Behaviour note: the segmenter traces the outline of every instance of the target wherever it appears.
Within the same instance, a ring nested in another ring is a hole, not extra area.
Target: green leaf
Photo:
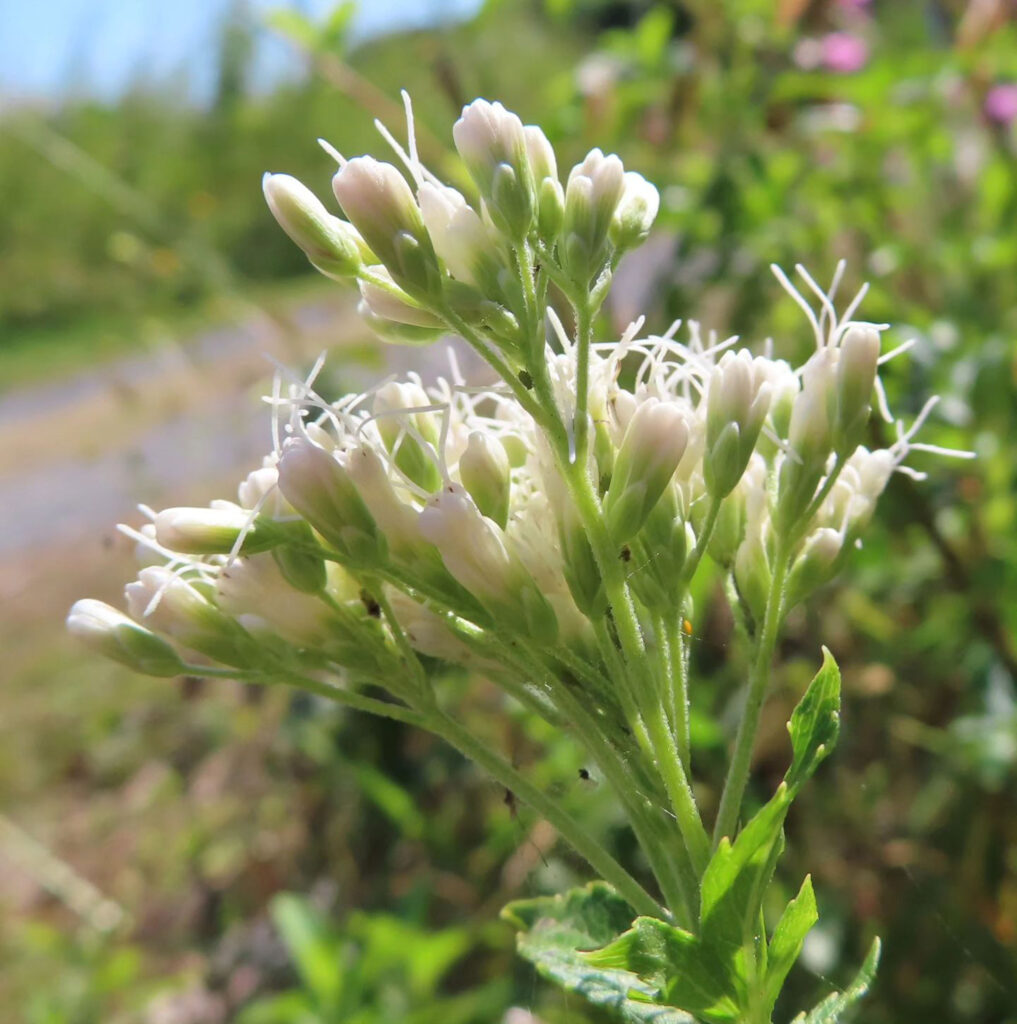
[[[765,985],[767,1008],[771,1012],[790,969],[799,957],[805,937],[818,919],[818,913],[811,878],[806,876],[797,897],[790,902],[784,911],[773,933],[769,947]]]
[[[632,929],[605,948],[585,955],[583,959],[593,966],[608,970],[630,972],[655,988],[667,1003],[696,1014],[712,1024],[724,1024],[741,1019],[740,1009],[744,1003],[744,987],[738,983],[740,973],[729,958],[721,956],[697,937],[658,919],[642,917],[634,922]]]
[[[792,763],[785,777],[792,798],[834,747],[839,734],[840,688],[841,683],[839,669],[829,651],[823,647],[824,663],[794,711],[788,725],[793,751]]]
[[[592,1003],[613,1010],[618,1019],[628,1024],[695,1024],[688,1014],[657,1002],[658,986],[643,980],[633,971],[590,964],[583,952],[598,951],[612,943],[631,926],[635,915],[630,906],[606,883],[596,882],[558,896],[517,901],[504,908],[501,917],[521,930],[517,942],[519,954],[534,964],[543,976],[568,990],[575,991]]]
[[[791,795],[786,785],[782,784],[775,795],[750,821],[741,831],[733,844],[726,837],[722,839],[705,871],[701,885],[700,932],[705,942],[720,947],[741,947],[751,936],[751,930],[755,928],[764,890],[772,875],[781,838],[782,826],[791,802]]]
[[[842,1014],[867,993],[875,975],[879,960],[881,948],[880,939],[875,939],[868,955],[859,972],[849,987],[842,992],[832,994],[806,1014],[799,1014],[791,1024],[837,1024]]]

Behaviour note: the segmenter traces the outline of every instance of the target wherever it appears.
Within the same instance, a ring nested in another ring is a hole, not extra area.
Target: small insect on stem
[[[528,390],[532,390],[534,386],[534,382],[532,376],[526,369],[519,371],[518,378],[523,385]]]
[[[514,821],[518,819],[518,804],[517,799],[514,793],[511,789],[506,788],[504,792],[503,801],[504,805],[508,808],[511,817]]]

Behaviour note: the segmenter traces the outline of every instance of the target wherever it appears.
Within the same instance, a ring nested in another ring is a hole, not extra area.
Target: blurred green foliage
[[[756,763],[759,801],[771,793],[787,760],[782,723],[814,670],[820,639],[831,647],[845,675],[845,724],[839,749],[788,820],[788,880],[813,870],[822,921],[777,1013],[785,1018],[847,978],[874,933],[884,936],[884,964],[862,1015],[868,1024],[1017,1022],[1017,333],[1017,145],[1014,125],[992,111],[992,89],[1017,81],[1017,25],[1006,4],[943,0],[545,0],[490,0],[472,22],[349,46],[345,12],[315,27],[289,10],[272,23],[307,54],[308,74],[265,93],[250,80],[251,21],[224,26],[215,99],[197,110],[148,85],[110,105],[71,100],[55,110],[13,109],[0,122],[0,356],[31,341],[47,374],[46,344],[93,346],[105,330],[133,337],[143,319],[305,273],[306,264],[261,206],[257,183],[264,168],[296,173],[326,196],[330,164],[312,141],[321,134],[349,153],[380,150],[371,118],[399,123],[398,88],[412,91],[425,158],[441,169],[444,125],[474,94],[498,98],[547,130],[566,167],[593,145],[614,150],[662,188],[660,230],[619,276],[611,333],[642,311],[656,330],[678,315],[799,353],[812,343],[798,309],[778,290],[767,265],[805,263],[823,284],[846,258],[845,297],[870,280],[862,316],[892,323],[891,344],[916,338],[914,350],[885,368],[891,407],[909,423],[926,393],[945,396],[922,439],[977,450],[979,460],[959,466],[927,459],[928,482],[895,479],[846,586],[831,588],[791,623],[775,700]],[[54,902],[34,903],[1,926],[0,996],[29,1022],[208,1021],[322,1021],[496,1021],[513,1004],[550,1022],[584,1018],[512,958],[509,930],[492,922],[501,902],[561,888],[583,872],[526,811],[431,741],[381,721],[356,721],[280,695],[242,697],[188,683],[181,697],[43,650],[2,697],[17,715],[44,687],[71,696],[33,752],[3,761],[10,814],[33,825],[73,862],[75,843],[125,845],[108,890],[143,914],[127,931],[99,939]],[[583,778],[571,744],[517,715],[503,722],[484,686],[461,682],[463,710],[542,785],[558,788],[625,857],[634,852],[602,788]],[[708,808],[743,669],[725,647],[731,628],[713,584],[696,594],[696,760]],[[275,894],[312,891],[326,879],[338,888],[326,901]],[[90,818],[61,833],[61,816],[84,802]]]

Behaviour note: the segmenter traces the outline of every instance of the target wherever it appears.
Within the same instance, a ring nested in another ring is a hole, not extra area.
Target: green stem
[[[682,596],[689,583],[694,576],[705,553],[716,524],[723,499],[711,496],[707,513],[693,552],[682,571],[679,590]]]
[[[688,686],[688,663],[685,656],[684,647],[686,643],[681,624],[682,618],[680,614],[665,624],[669,645],[671,689],[671,702],[673,718],[673,730],[679,754],[687,773],[691,774],[690,714]]]
[[[692,790],[665,717],[662,704],[657,702],[654,707],[646,709],[647,727],[657,755],[657,765],[663,779],[696,875],[701,877],[709,860],[710,852],[710,840],[700,818]]]
[[[579,301],[575,307],[577,320],[576,337],[576,403],[573,427],[574,453],[574,463],[585,467],[588,455],[589,435],[589,419],[588,415],[590,350],[592,338],[592,318],[589,301]]]
[[[715,826],[713,840],[715,848],[723,836],[733,838],[740,814],[742,800],[750,772],[752,754],[758,729],[761,710],[769,683],[769,672],[783,609],[784,587],[788,570],[788,553],[786,543],[781,543],[775,555],[773,570],[762,630],[757,643],[756,654],[744,710],[737,734],[733,755],[725,783]]]
[[[586,829],[558,804],[530,782],[509,764],[492,751],[489,746],[443,712],[438,712],[428,717],[425,727],[443,738],[467,758],[475,762],[509,790],[539,813],[584,857],[594,870],[620,893],[638,913],[666,919],[666,913],[649,894],[603,847]]]

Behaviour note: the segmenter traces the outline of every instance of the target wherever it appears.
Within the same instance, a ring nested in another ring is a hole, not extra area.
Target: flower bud
[[[440,431],[440,424],[436,413],[427,411],[412,411],[432,406],[433,402],[416,383],[391,381],[375,391],[373,406],[376,424],[384,444],[396,465],[411,481],[429,493],[440,488],[442,481],[436,462]]]
[[[527,153],[534,180],[538,185],[545,179],[557,180],[557,163],[553,147],[541,128],[535,125],[527,125],[523,128]]]
[[[430,297],[441,293],[441,276],[432,246],[411,189],[402,174],[392,165],[365,156],[354,158],[343,165],[333,178],[333,190],[344,212],[397,282],[411,294]]]
[[[835,529],[824,527],[816,530],[808,536],[788,575],[786,599],[788,609],[794,606],[832,578],[837,571],[845,536]]]
[[[295,437],[286,442],[279,464],[279,485],[284,495],[303,518],[339,553],[351,561],[360,564],[373,565],[384,560],[386,552],[385,540],[357,491],[345,467],[337,457],[303,438]]]
[[[223,612],[234,617],[244,617],[252,629],[256,620],[263,629],[298,647],[325,647],[335,627],[334,616],[326,603],[308,593],[294,590],[288,583],[272,555],[263,554],[238,559],[221,569],[216,580],[216,601]]]
[[[125,587],[128,609],[133,619],[150,623],[156,629],[176,639],[185,646],[226,664],[244,666],[251,663],[255,651],[238,626],[212,604],[193,582],[184,580],[163,566],[151,566],[141,570],[136,580]]]
[[[509,553],[501,528],[483,516],[464,488],[456,484],[448,484],[430,499],[419,518],[421,534],[437,548],[450,574],[502,624],[533,637],[539,643],[553,643],[557,635],[557,620],[550,604],[518,560]]]
[[[526,134],[519,118],[499,104],[478,99],[463,109],[462,115],[453,126],[453,137],[457,149],[485,201],[494,223],[516,243],[523,242],[533,222],[535,182],[529,161]]]
[[[678,595],[679,582],[688,552],[694,543],[694,536],[691,525],[682,518],[676,489],[669,485],[650,513],[635,540],[627,574],[630,585],[641,602],[652,610],[664,612],[673,607]]]
[[[846,457],[863,438],[871,411],[871,398],[876,376],[880,351],[880,334],[870,326],[857,325],[848,329],[839,347],[836,377],[838,403],[835,442],[836,450]]]
[[[358,284],[364,302],[375,316],[401,324],[431,329],[440,329],[443,325],[440,319],[420,306],[393,282],[388,285],[389,276],[378,268],[375,276],[385,283],[371,280],[359,279]]]
[[[184,674],[185,667],[174,649],[164,640],[104,602],[84,598],[73,605],[67,619],[68,631],[94,651],[126,665],[135,671],[150,675],[167,677]]]
[[[771,581],[771,571],[763,538],[763,531],[760,526],[747,533],[737,549],[733,565],[735,581],[739,595],[754,621],[761,624],[765,616]]]
[[[746,349],[736,354],[726,352],[711,375],[707,395],[706,452],[704,459],[704,474],[706,485],[712,496],[718,499],[725,497],[737,484],[743,474],[754,449],[770,404],[770,386]]]
[[[303,593],[316,594],[324,590],[327,579],[326,564],[321,556],[314,550],[317,546],[309,525],[302,521],[293,525],[306,533],[306,545],[295,543],[285,543],[273,549],[272,554],[282,575],[290,586]]]
[[[324,274],[337,280],[344,280],[355,276],[365,260],[371,257],[369,249],[353,226],[329,213],[317,197],[298,180],[290,175],[265,173],[262,181],[265,198],[274,217],[288,235],[305,253],[313,265]]]
[[[808,508],[826,468],[832,450],[833,432],[837,407],[837,394],[835,380],[837,353],[835,349],[825,348],[811,356],[804,369],[801,390],[793,402],[788,436],[791,452],[782,461],[778,479],[778,496],[775,520],[776,529],[783,534],[789,532]]]
[[[478,288],[486,294],[498,291],[497,281],[499,272],[506,264],[500,257],[500,241],[456,189],[426,182],[419,187],[418,196],[422,216],[436,252],[454,278]]]
[[[623,191],[611,221],[609,234],[612,243],[617,250],[631,249],[640,244],[647,237],[659,210],[660,197],[657,189],[637,172],[625,172],[623,179]]]
[[[382,341],[388,344],[399,345],[424,346],[432,344],[442,336],[443,332],[442,328],[416,326],[402,323],[391,320],[376,313],[367,301],[362,299],[357,306],[357,314],[369,329]]]
[[[225,554],[231,552],[242,532],[245,531],[242,550],[248,553],[267,550],[283,541],[283,533],[270,518],[261,516],[253,517],[249,511],[224,501],[214,508],[193,508],[183,507],[166,509],[157,514],[154,521],[156,538],[159,544],[173,551],[191,554]]]
[[[453,633],[443,618],[396,588],[386,587],[386,595],[396,619],[413,648],[424,655],[460,664],[470,664],[477,660],[470,648]]]
[[[565,188],[563,268],[579,287],[588,288],[593,277],[602,270],[608,255],[608,236],[611,223],[624,189],[624,170],[620,159],[614,155],[605,156],[599,149],[593,149],[582,163],[572,168]]]
[[[459,474],[461,481],[483,515],[495,522],[503,529],[507,526],[511,488],[509,460],[504,448],[497,437],[478,431],[471,431],[466,448],[459,460]]]
[[[278,485],[278,470],[274,463],[265,465],[251,472],[238,486],[237,496],[239,505],[244,509],[251,510],[257,509],[262,515],[272,519],[288,519],[294,516],[294,511],[282,495]]]
[[[612,538],[616,543],[623,543],[638,532],[672,478],[688,442],[688,428],[684,409],[677,402],[661,401],[651,397],[643,401],[635,411],[626,429],[604,502],[605,515]]]
[[[555,179],[545,178],[538,186],[537,230],[540,237],[547,245],[552,245],[557,241],[564,222],[564,191],[559,181]]]

